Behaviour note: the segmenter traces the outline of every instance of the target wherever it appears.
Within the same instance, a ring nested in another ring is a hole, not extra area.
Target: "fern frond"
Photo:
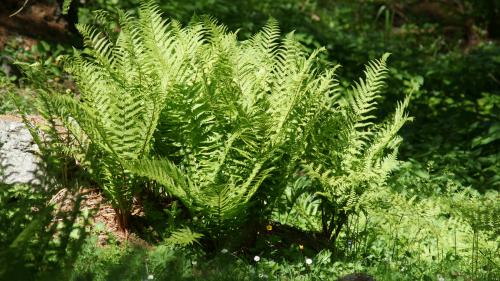
[[[355,85],[349,93],[348,98],[349,105],[352,112],[349,117],[353,123],[354,128],[363,128],[372,124],[368,121],[376,117],[369,114],[376,108],[377,100],[380,96],[381,91],[384,84],[383,80],[386,76],[387,70],[386,62],[390,54],[386,53],[380,59],[369,62],[364,72],[365,76],[365,80],[360,79]]]
[[[384,150],[387,149],[393,150],[397,149],[401,139],[396,136],[398,132],[405,123],[411,120],[405,112],[405,110],[408,105],[409,101],[409,97],[406,97],[405,100],[397,105],[396,110],[391,120],[382,125],[376,132],[371,144],[367,149],[364,156],[365,170],[366,172],[370,172],[372,168],[380,168],[380,164],[379,167],[374,167],[375,163],[373,162],[377,159],[383,159]]]
[[[191,179],[173,163],[166,159],[156,160],[150,160],[144,159],[125,163],[127,169],[140,176],[149,178],[158,182],[166,188],[167,193],[174,195],[182,201],[188,207],[193,206],[196,193],[199,192],[191,181]]]
[[[185,227],[183,228],[182,228],[172,232],[170,237],[165,240],[165,244],[166,243],[170,245],[186,246],[190,246],[196,243],[199,244],[199,239],[204,237],[204,235],[200,233],[193,232],[189,227]]]
[[[262,55],[264,60],[273,60],[278,50],[280,33],[279,25],[276,19],[270,18],[267,23],[260,32],[253,36],[250,40],[250,44],[252,44],[257,51]]]

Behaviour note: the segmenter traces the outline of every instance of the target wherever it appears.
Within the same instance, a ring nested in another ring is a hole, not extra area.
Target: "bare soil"
[[[100,224],[104,226],[103,230],[97,233],[99,245],[104,246],[107,244],[111,236],[115,239],[122,243],[127,242],[140,247],[148,248],[151,246],[148,243],[133,233],[128,233],[121,231],[116,220],[116,213],[111,204],[106,201],[101,191],[95,188],[85,188],[75,191],[64,188],[59,191],[50,201],[53,204],[57,204],[59,207],[57,212],[60,216],[74,211],[76,201],[80,201],[78,205],[80,211],[87,210],[91,215],[91,227],[95,226],[96,224]],[[132,216],[138,217],[145,216],[140,206],[135,204],[132,211]]]

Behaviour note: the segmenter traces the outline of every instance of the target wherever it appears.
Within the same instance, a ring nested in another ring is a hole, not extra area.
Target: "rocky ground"
[[[39,185],[43,177],[43,173],[40,167],[41,162],[38,147],[26,126],[21,117],[14,115],[0,115],[0,182],[10,185],[13,184],[29,184],[35,187]],[[53,204],[57,206],[54,216],[54,221],[62,220],[65,215],[71,213],[77,208],[81,211],[86,210],[91,214],[91,225],[101,224],[104,227],[96,233],[99,239],[99,243],[102,245],[106,244],[111,235],[119,241],[128,241],[138,245],[148,247],[147,243],[131,233],[123,233],[119,228],[115,220],[115,212],[111,205],[107,203],[101,191],[91,187],[80,187],[76,188],[72,187],[62,187],[50,200],[47,204]],[[43,119],[38,116],[27,116],[28,121],[33,124],[43,124]],[[142,209],[136,207],[132,214],[139,217],[143,215]]]
[[[38,149],[29,131],[20,117],[9,115],[0,115],[0,180],[6,184],[23,183],[35,184],[40,183],[38,176],[39,171],[38,166],[40,162],[39,158],[37,154]],[[36,117],[31,118],[35,121]]]

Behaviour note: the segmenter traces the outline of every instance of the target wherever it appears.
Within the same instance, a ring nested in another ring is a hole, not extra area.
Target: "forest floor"
[[[2,3],[3,8],[0,11],[0,50],[12,37],[21,38],[25,43],[27,49],[38,42],[35,38],[44,38],[58,42],[70,42],[71,35],[68,30],[68,23],[61,17],[59,9],[55,3],[44,3],[44,1],[37,1],[23,7],[18,7],[18,4],[13,1],[6,0],[6,3]]]

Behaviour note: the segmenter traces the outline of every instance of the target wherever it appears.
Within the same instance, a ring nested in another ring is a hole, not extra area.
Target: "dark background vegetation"
[[[166,16],[187,23],[195,16],[209,14],[232,30],[237,30],[240,38],[245,39],[257,31],[272,17],[278,20],[283,33],[294,32],[309,50],[325,45],[327,52],[321,59],[341,64],[340,76],[343,87],[349,87],[348,81],[358,77],[364,63],[386,52],[391,52],[389,81],[384,94],[380,115],[390,111],[394,102],[411,93],[412,98],[409,112],[416,120],[403,128],[404,141],[399,156],[406,163],[393,176],[391,187],[394,191],[410,196],[417,195],[424,198],[445,193],[450,181],[464,187],[470,187],[480,195],[500,187],[500,2],[493,0],[439,0],[434,1],[398,0],[251,0],[245,1],[223,0],[170,0],[158,2]],[[62,1],[49,0],[29,1],[23,6],[25,0],[3,0],[0,6],[0,82],[0,113],[10,113],[16,110],[15,102],[22,108],[29,111],[33,90],[15,62],[41,62],[48,70],[50,83],[73,89],[72,79],[61,70],[57,56],[71,53],[71,47],[82,48],[82,42],[75,28],[75,23],[96,23],[91,12],[96,9],[115,11],[122,8],[135,14],[139,0],[89,0],[73,1],[67,14],[62,13]],[[0,201],[14,211],[8,214],[0,214],[0,245],[14,241],[21,230],[33,220],[40,221],[32,227],[44,225],[50,219],[43,214],[34,219],[32,213],[25,211],[36,206],[43,210],[42,195],[37,192],[28,195],[18,190],[4,191]],[[64,245],[62,251],[40,237],[22,252],[34,254],[25,259],[31,272],[40,271],[59,266],[58,260],[68,251],[77,251],[82,245]],[[174,272],[183,266],[164,253],[155,253],[169,261]],[[102,263],[117,264],[118,255],[111,255]],[[7,93],[16,93],[15,101],[7,98]],[[93,253],[87,245],[86,254],[90,260]],[[119,276],[120,268],[113,269]],[[129,262],[141,263],[130,258]],[[24,217],[14,219],[14,215]]]

